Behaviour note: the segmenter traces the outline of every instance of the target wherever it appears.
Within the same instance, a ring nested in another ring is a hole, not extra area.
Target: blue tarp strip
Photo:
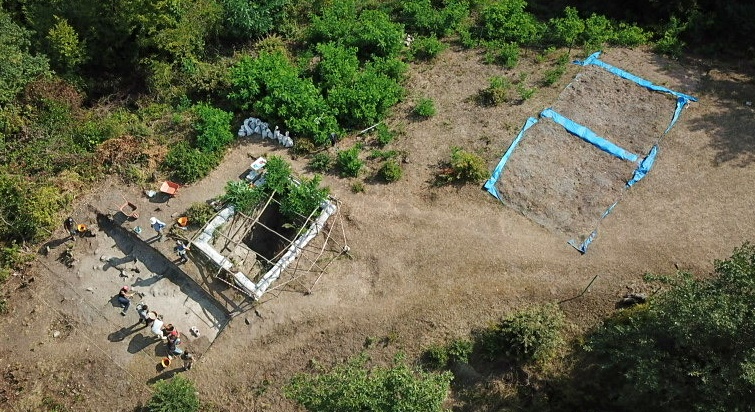
[[[695,97],[678,92],[672,90],[655,84],[647,80],[641,78],[623,70],[613,66],[600,60],[599,57],[602,52],[599,51],[594,53],[584,60],[582,61],[574,61],[574,63],[583,66],[592,64],[602,68],[614,74],[623,78],[634,82],[639,85],[655,91],[671,94],[678,98],[683,98],[689,101],[698,101]]]
[[[664,135],[668,133],[674,125],[678,119],[684,107],[688,104],[689,100],[682,97],[678,97],[674,114],[670,123],[666,130],[664,131]]]
[[[639,156],[626,150],[607,140],[599,136],[594,132],[588,128],[573,121],[548,108],[542,111],[540,116],[551,119],[562,126],[571,133],[592,144],[605,152],[621,159],[633,162],[638,162]]]
[[[647,156],[643,160],[635,171],[632,179],[627,182],[626,187],[630,187],[641,180],[651,169],[654,163],[657,153],[658,149],[658,145],[656,143],[651,149]]]
[[[581,244],[577,245],[577,242],[574,240],[569,240],[567,243],[569,244],[579,251],[580,253],[585,254],[589,246],[596,237],[598,229],[596,227],[590,234]],[[617,200],[600,216],[599,222],[609,214],[617,205],[619,201]]]
[[[517,136],[511,144],[501,159],[490,177],[485,183],[484,188],[495,197],[501,201],[501,198],[495,185],[503,171],[505,165],[511,155],[523,137],[525,132],[531,127],[538,122],[537,118],[529,117],[525,124]]]

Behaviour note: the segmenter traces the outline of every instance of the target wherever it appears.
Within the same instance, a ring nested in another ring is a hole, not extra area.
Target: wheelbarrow
[[[127,219],[131,219],[135,220],[139,218],[139,214],[137,211],[138,208],[137,205],[129,201],[124,197],[124,202],[119,208],[120,212],[121,212],[125,215]]]
[[[181,186],[177,183],[169,181],[164,181],[166,182],[163,182],[160,188],[160,192],[164,194],[168,197],[168,201],[169,200],[177,195],[178,190]]]

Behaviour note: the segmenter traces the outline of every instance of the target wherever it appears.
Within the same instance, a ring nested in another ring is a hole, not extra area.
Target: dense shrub
[[[332,370],[315,374],[298,374],[284,389],[285,395],[297,402],[309,411],[394,411],[439,412],[443,410],[443,403],[447,395],[452,377],[450,373],[428,373],[414,370],[407,365],[403,357],[398,355],[391,366],[367,368],[365,355],[351,360],[347,363],[335,366]]]
[[[227,182],[224,193],[219,198],[221,202],[233,205],[237,211],[247,214],[251,214],[265,194],[259,187],[254,187],[250,185],[245,181],[238,180]]]
[[[336,157],[336,165],[339,171],[340,177],[357,177],[361,169],[364,165],[364,162],[359,158],[360,148],[357,144],[351,148],[346,150],[338,150]]]
[[[510,100],[509,92],[512,87],[512,82],[507,77],[501,76],[494,76],[488,79],[489,86],[480,93],[484,104],[495,106],[502,104]]]
[[[376,127],[376,141],[378,145],[382,147],[387,145],[393,141],[395,137],[395,133],[391,130],[383,122]]]
[[[36,184],[26,179],[0,171],[0,215],[4,221],[0,226],[0,241],[16,242],[20,243],[38,241],[49,235],[57,225],[58,221],[57,213],[64,204],[64,200],[59,190],[45,184]]]
[[[481,182],[488,174],[485,162],[480,156],[474,153],[468,152],[458,147],[452,148],[451,158],[447,168],[441,171],[438,177],[441,181],[450,182]]]
[[[415,106],[413,110],[413,115],[423,118],[429,118],[435,115],[436,111],[435,104],[433,100],[428,98],[420,98]]]
[[[449,357],[448,348],[444,345],[432,345],[423,352],[422,357],[422,361],[425,366],[431,369],[437,370],[446,368],[449,362]]]
[[[573,7],[566,7],[564,11],[564,16],[550,19],[548,26],[549,40],[557,46],[572,48],[585,30],[585,21],[579,17],[577,9]]]
[[[469,16],[469,7],[467,2],[454,0],[443,2],[443,7],[439,8],[430,0],[409,0],[400,2],[401,9],[399,13],[401,21],[405,23],[407,29],[422,35],[442,37],[450,35],[453,31],[463,20]]]
[[[403,175],[403,170],[396,160],[390,159],[384,163],[378,171],[378,176],[382,179],[387,182],[394,182],[400,180]]]
[[[198,104],[192,108],[196,119],[193,125],[196,132],[195,145],[200,151],[207,152],[216,152],[221,150],[234,140],[235,136],[231,131],[231,126],[232,114],[213,107],[207,104]]]
[[[301,177],[299,184],[290,185],[289,191],[282,196],[280,207],[281,213],[292,221],[300,224],[304,224],[306,220],[314,211],[318,209],[327,198],[330,190],[326,187],[320,187],[321,180],[321,176],[316,175],[311,179]]]
[[[366,63],[363,69],[359,69],[359,62],[356,48],[349,48],[336,44],[319,44],[317,48],[322,57],[315,70],[317,75],[325,89],[328,104],[337,115],[338,120],[344,125],[352,127],[360,127],[375,123],[383,118],[389,108],[397,103],[403,94],[403,89],[397,81],[388,74],[383,72],[380,65]]]
[[[33,80],[38,76],[48,71],[48,60],[42,56],[32,55],[29,51],[31,34],[25,29],[17,25],[4,10],[0,8],[0,53],[3,57],[0,61],[0,107],[12,101],[25,85]]]
[[[261,53],[258,58],[243,57],[231,70],[230,82],[234,90],[229,96],[243,111],[252,110],[270,122],[280,118],[286,127],[292,134],[311,139],[320,146],[328,142],[330,133],[341,132],[332,110],[311,80],[312,79],[299,77],[299,70],[289,62],[284,54],[278,52],[273,54]]]
[[[648,304],[619,312],[586,338],[584,355],[590,371],[589,379],[575,379],[572,383],[579,390],[567,389],[576,398],[564,409],[572,409],[575,405],[584,410],[631,410],[641,401],[645,410],[694,411],[731,411],[751,409],[755,364],[755,327],[751,320],[755,288],[755,247],[748,243],[735,250],[729,259],[714,262],[715,276],[696,279],[691,274],[681,273],[676,276],[648,276],[648,280],[660,282],[652,286],[666,292],[656,294]]]
[[[486,52],[485,57],[486,63],[491,64],[495,63],[510,69],[516,67],[519,61],[520,49],[519,45],[517,43],[509,42],[492,41],[485,43]]]
[[[565,326],[565,316],[556,305],[545,305],[531,308],[514,313],[506,317],[488,331],[482,343],[488,356],[492,359],[499,359],[502,355],[510,359],[525,363],[532,362],[541,364],[550,360],[564,343],[562,331]]]
[[[488,40],[495,40],[508,43],[511,42],[523,45],[527,45],[535,43],[541,38],[545,28],[543,24],[539,22],[535,16],[525,11],[527,4],[525,0],[501,0],[488,5],[481,10],[478,23],[481,29],[482,38]]]
[[[685,42],[680,38],[681,34],[686,28],[686,24],[682,23],[678,18],[672,17],[664,29],[660,39],[656,40],[654,47],[655,51],[675,57],[679,56],[685,46]]]
[[[284,193],[288,191],[289,186],[291,183],[292,170],[289,163],[279,156],[273,155],[268,157],[265,176],[266,182],[263,188],[268,192],[275,191],[279,193]]]
[[[320,15],[314,15],[309,31],[310,44],[336,42],[348,47],[356,47],[361,58],[365,59],[371,56],[392,57],[396,56],[403,46],[404,36],[403,26],[391,21],[390,17],[384,11],[366,8],[359,10],[357,9],[355,0],[337,0],[325,7]]]
[[[148,403],[149,412],[194,412],[199,410],[200,402],[193,383],[180,374],[176,374],[170,381],[160,380],[154,385],[154,391],[152,396]]]
[[[329,170],[333,162],[332,157],[328,153],[322,152],[314,155],[308,164],[309,168],[313,171],[318,172],[325,172]]]
[[[203,152],[198,149],[193,147],[187,142],[181,142],[171,147],[163,164],[164,168],[170,171],[174,179],[184,183],[191,183],[199,180],[211,172],[219,163],[221,159],[221,154],[217,152]]]
[[[422,60],[430,60],[434,58],[447,48],[445,44],[436,38],[434,34],[427,37],[417,37],[412,43],[410,52],[414,58]]]
[[[210,204],[202,202],[195,202],[190,205],[186,212],[187,218],[188,216],[189,224],[194,225],[198,225],[200,226],[212,219],[216,212],[214,208]]]
[[[232,38],[240,40],[256,39],[267,34],[275,29],[277,24],[286,19],[285,7],[291,2],[288,0],[268,0],[262,1],[240,0],[219,0],[223,7],[224,17],[223,34]]]

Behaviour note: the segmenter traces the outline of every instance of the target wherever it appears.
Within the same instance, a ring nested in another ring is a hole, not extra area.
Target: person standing
[[[188,351],[186,351],[181,355],[181,359],[183,360],[183,367],[185,371],[187,371],[191,369],[194,361],[194,357],[192,353]]]
[[[166,224],[155,217],[151,217],[150,219],[150,223],[151,227],[155,230],[156,234],[155,237],[160,240],[161,239],[163,234],[163,230],[166,226]]]
[[[77,226],[75,220],[71,217],[69,216],[64,222],[64,228],[66,231],[70,236],[70,240],[74,240],[75,242],[75,236],[77,233]]]
[[[120,290],[117,298],[123,309],[121,312],[121,316],[125,316],[127,311],[130,306],[131,302],[130,298],[133,297],[134,293],[130,291],[129,286],[123,286]]]
[[[187,256],[187,252],[190,248],[180,240],[177,241],[176,251],[179,257],[180,261],[180,263],[186,263],[188,260]]]

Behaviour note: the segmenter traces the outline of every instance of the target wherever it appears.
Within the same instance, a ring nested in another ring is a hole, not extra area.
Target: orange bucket
[[[171,359],[168,357],[166,357],[162,359],[161,364],[163,368],[165,368],[169,367],[171,363]]]
[[[187,226],[189,220],[188,217],[184,216],[177,218],[177,224],[178,222],[179,226],[183,227]]]

